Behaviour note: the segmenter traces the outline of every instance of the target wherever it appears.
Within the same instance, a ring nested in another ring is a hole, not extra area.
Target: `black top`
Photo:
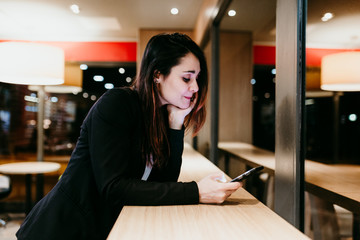
[[[199,202],[198,188],[195,182],[184,183],[176,182],[179,176],[182,158],[184,130],[167,129],[170,146],[170,157],[168,165],[162,169],[153,168],[147,181],[141,181],[145,168],[145,163],[141,158],[141,135],[145,133],[142,129],[142,116],[139,99],[137,92],[128,88],[112,89],[105,93],[90,110],[82,125],[79,139],[64,174],[56,185],[32,210],[26,218],[16,235],[20,239],[106,239],[121,210],[124,205],[157,205],[194,204]]]

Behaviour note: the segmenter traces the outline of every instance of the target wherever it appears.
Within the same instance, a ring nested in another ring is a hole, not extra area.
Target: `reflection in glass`
[[[358,137],[360,132],[360,122],[358,119],[354,121],[350,121],[348,117],[351,114],[360,115],[360,94],[358,90],[351,92],[339,90],[335,91],[325,91],[321,90],[321,66],[323,57],[346,52],[360,52],[360,34],[358,24],[360,21],[360,1],[355,1],[313,0],[308,2],[307,43],[306,57],[307,75],[307,97],[314,100],[314,104],[306,105],[307,115],[307,158],[328,163],[345,163],[360,164],[359,155],[360,157],[360,138]],[[344,77],[341,81],[346,80],[345,77],[345,72],[338,70],[334,73]],[[337,68],[336,62],[332,68]],[[345,62],[341,61],[338,66]]]

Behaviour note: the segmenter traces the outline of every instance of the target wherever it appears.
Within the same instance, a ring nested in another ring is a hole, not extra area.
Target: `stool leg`
[[[228,174],[229,174],[229,166],[230,158],[229,154],[225,153],[225,173]]]
[[[335,211],[332,203],[326,201],[312,194],[309,194],[311,209],[312,221],[314,232],[314,239],[329,240],[340,240],[339,229]]]
[[[41,200],[44,194],[44,174],[37,174],[36,187],[37,191],[36,196],[36,200],[37,202]]]
[[[32,207],[32,201],[31,184],[31,174],[26,174],[25,178],[26,184],[26,197],[25,208],[25,212],[27,215],[30,211]]]
[[[269,175],[265,185],[264,198],[265,201],[267,206],[271,209],[274,210],[274,176],[270,175]]]
[[[356,239],[360,239],[360,215],[355,213],[353,213],[353,238],[354,240]]]

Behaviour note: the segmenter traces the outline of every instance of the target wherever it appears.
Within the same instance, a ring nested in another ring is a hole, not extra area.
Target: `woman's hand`
[[[169,104],[167,106],[168,115],[169,119],[169,127],[172,129],[176,129],[180,130],[182,127],[186,116],[191,112],[195,105],[196,101],[196,99],[194,99],[191,103],[189,107],[185,109],[182,109],[176,106]]]
[[[208,176],[204,178],[198,182],[197,183],[199,191],[199,202],[202,203],[215,203],[219,204],[224,202],[229,196],[239,188],[243,185],[239,182],[228,183],[224,183],[217,180],[222,178],[223,173],[216,173],[218,174],[213,174]]]

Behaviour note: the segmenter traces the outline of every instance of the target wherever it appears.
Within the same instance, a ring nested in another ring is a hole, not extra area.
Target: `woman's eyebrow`
[[[182,71],[185,73],[191,73],[195,74],[196,71],[194,70],[189,70],[187,71]]]

